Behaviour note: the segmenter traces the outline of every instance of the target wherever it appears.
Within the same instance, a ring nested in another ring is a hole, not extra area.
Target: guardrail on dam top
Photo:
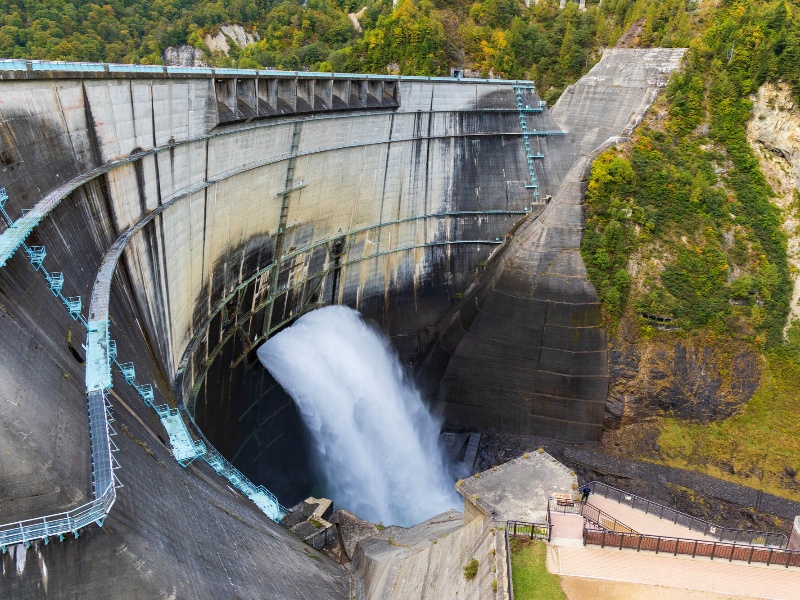
[[[401,103],[398,82],[428,82],[530,86],[533,82],[377,75],[363,75],[171,67],[140,65],[118,65],[17,60],[0,60],[0,80],[144,78],[212,78],[219,126],[264,118],[339,111],[397,109]],[[105,392],[111,385],[111,367],[114,363],[145,404],[155,410],[169,434],[175,456],[184,465],[199,456],[269,514],[269,507],[285,510],[265,488],[254,485],[204,439],[193,440],[178,410],[154,403],[152,384],[136,384],[134,364],[118,361],[116,344],[109,334],[108,298],[88,320],[81,315],[80,295],[61,299],[74,319],[79,319],[87,330],[86,359],[86,390],[88,394],[93,461],[95,452],[113,445],[106,430],[105,440],[95,434],[103,433],[94,425],[105,423],[110,407]],[[102,175],[151,155],[169,151],[174,141],[108,161],[54,189],[17,220],[8,219],[8,228],[0,236],[0,267],[18,250],[23,248],[35,270],[40,270],[54,295],[60,297],[64,274],[43,270],[44,248],[26,245],[26,239],[36,227],[61,201],[82,185]],[[108,463],[108,477],[94,472],[95,500],[72,511],[0,527],[0,546],[40,539],[71,532],[77,536],[78,529],[92,522],[101,525],[116,497],[111,457]],[[447,218],[460,215],[525,214],[522,210],[432,212],[423,218]],[[500,243],[494,238],[426,242],[418,247],[430,247],[439,244],[463,244]],[[125,241],[168,206],[167,201],[161,210],[154,211],[123,236]],[[535,183],[528,140],[525,136],[530,179]],[[351,147],[387,143],[381,140],[374,142],[359,142]],[[484,109],[514,113],[514,108]],[[185,188],[180,197],[188,196],[194,188]],[[104,481],[113,482],[101,490],[97,487]],[[107,286],[113,274],[113,267],[106,275]],[[203,183],[206,187],[218,181],[212,179]],[[273,161],[286,160],[287,156],[276,156]],[[547,131],[539,135],[560,133]],[[408,219],[397,219],[398,225]]]
[[[177,78],[194,77],[208,77],[214,79],[220,123],[233,123],[268,117],[308,113],[383,108],[397,108],[400,104],[397,83],[402,82],[426,82],[518,85],[532,88],[533,82],[525,80],[512,80],[336,73],[220,68],[182,67],[154,65],[129,65],[12,59],[0,59],[0,79],[72,78],[155,77]]]

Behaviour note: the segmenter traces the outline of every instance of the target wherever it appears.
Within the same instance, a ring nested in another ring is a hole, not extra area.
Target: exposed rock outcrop
[[[226,24],[220,26],[219,31],[214,35],[206,34],[203,41],[211,52],[220,52],[229,55],[231,41],[243,49],[259,40],[258,35],[248,32],[241,25],[235,24]]]
[[[204,51],[187,44],[182,44],[177,46],[171,46],[165,49],[162,54],[162,59],[166,65],[171,66],[196,67],[206,67],[208,66],[204,59]]]
[[[784,220],[784,229],[788,238],[788,258],[793,271],[794,287],[789,321],[800,318],[800,200],[800,113],[800,109],[795,102],[790,89],[786,85],[765,83],[751,99],[754,103],[753,116],[748,126],[748,138],[759,160],[761,168],[776,193],[775,204],[782,209]]]
[[[617,337],[610,343],[609,362],[611,381],[606,411],[605,426],[613,428],[653,416],[671,415],[704,422],[726,418],[734,414],[747,403],[758,387],[761,375],[761,367],[758,357],[744,342],[728,344],[724,347],[687,337],[666,337],[650,340],[642,340],[635,324],[626,321],[621,324]]]
[[[351,21],[356,31],[361,32],[362,28],[359,20],[363,17],[367,10],[365,5],[361,10],[355,13],[348,13],[348,17]]]

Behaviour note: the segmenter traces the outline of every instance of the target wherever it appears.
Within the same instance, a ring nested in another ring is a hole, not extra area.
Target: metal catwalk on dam
[[[74,596],[78,589],[93,597],[169,597],[222,597],[233,592],[240,597],[348,598],[349,575],[265,517],[261,510],[274,465],[303,444],[297,412],[254,358],[256,344],[305,312],[330,303],[348,303],[374,321],[392,338],[402,359],[423,364],[441,380],[447,418],[457,427],[501,430],[508,424],[495,420],[502,394],[489,393],[471,410],[447,393],[460,364],[437,350],[451,336],[441,319],[466,309],[474,276],[488,264],[499,273],[497,292],[514,273],[510,261],[536,265],[534,231],[555,226],[564,205],[580,207],[580,170],[573,166],[585,151],[568,122],[590,123],[596,102],[556,123],[527,82],[337,75],[8,61],[0,66],[0,186],[8,191],[6,229],[0,233],[1,353],[0,449],[3,453],[0,522],[13,523],[68,511],[92,501],[95,433],[86,405],[113,408],[116,474],[122,486],[101,528],[92,526],[50,539],[51,532],[6,549],[2,582],[3,597]],[[644,85],[617,109],[629,114],[646,101]],[[501,311],[501,317],[518,323],[523,334],[535,313]],[[566,387],[564,410],[583,400],[583,386]],[[536,432],[547,415],[532,405],[528,424]],[[477,316],[464,340],[492,329]],[[602,413],[587,412],[577,417],[590,428],[602,422]],[[569,222],[574,234],[564,250],[569,257],[581,228]],[[675,68],[677,57],[663,54],[661,70]],[[510,341],[525,349],[532,340],[524,335]],[[474,377],[491,382],[493,375],[474,369]],[[603,378],[605,363],[587,367]],[[554,424],[555,437],[574,433]],[[617,62],[638,61],[634,55],[617,55]],[[568,184],[579,196],[564,201]],[[574,294],[570,285],[552,294]]]

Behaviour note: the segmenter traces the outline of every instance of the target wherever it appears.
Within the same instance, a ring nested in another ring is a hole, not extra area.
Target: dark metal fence
[[[653,551],[657,554],[666,553],[706,557],[715,559],[747,561],[748,564],[754,562],[784,566],[800,566],[800,551],[793,551],[783,548],[746,545],[738,545],[734,543],[658,536],[604,530],[600,531],[584,527],[584,543],[589,544],[622,549],[633,549],[637,551]]]
[[[513,583],[512,572],[511,568],[510,537],[522,537],[530,539],[537,539],[549,542],[552,525],[548,523],[534,523],[519,521],[506,521],[505,537],[506,555],[509,599],[514,600]]]
[[[548,502],[548,523],[551,519],[551,513],[570,514],[576,514],[582,516],[600,528],[613,531],[632,532],[637,533],[633,529],[597,507],[587,502],[577,501],[567,501],[560,499],[551,497]]]
[[[683,526],[720,541],[734,544],[760,545],[777,548],[785,548],[788,542],[787,538],[784,534],[760,531],[743,530],[719,526],[702,519],[687,514],[605,484],[597,481],[588,484],[594,493],[613,500],[630,507]]]

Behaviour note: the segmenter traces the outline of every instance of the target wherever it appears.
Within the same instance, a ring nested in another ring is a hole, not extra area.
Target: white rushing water
[[[431,414],[414,385],[407,379],[390,343],[377,331],[365,323],[358,312],[343,306],[330,306],[304,315],[294,324],[267,341],[257,352],[261,362],[297,403],[305,423],[311,432],[326,490],[338,507],[346,509],[369,521],[408,526],[460,505],[439,444],[440,421]]]

